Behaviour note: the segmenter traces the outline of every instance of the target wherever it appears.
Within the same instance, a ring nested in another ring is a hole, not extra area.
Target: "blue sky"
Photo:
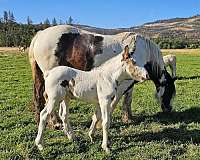
[[[3,17],[3,10],[9,10],[13,12],[15,17],[18,22],[26,23],[27,16],[30,16],[34,23],[43,22],[47,17],[51,21],[54,16],[57,20],[61,19],[64,23],[70,15],[77,22],[81,24],[91,25],[97,27],[110,28],[129,27],[143,24],[144,23],[153,21],[161,19],[165,19],[177,17],[187,17],[195,15],[200,13],[200,0],[0,0],[0,17]]]

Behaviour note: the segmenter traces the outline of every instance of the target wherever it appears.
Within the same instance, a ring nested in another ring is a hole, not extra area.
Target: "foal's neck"
[[[103,64],[102,66],[98,67],[100,69],[98,69],[100,73],[102,73],[107,77],[115,81],[115,80],[119,81],[123,81],[123,80],[131,77],[127,74],[125,67],[126,64],[122,64],[125,63],[121,61],[122,57],[122,54],[120,54],[112,58]]]

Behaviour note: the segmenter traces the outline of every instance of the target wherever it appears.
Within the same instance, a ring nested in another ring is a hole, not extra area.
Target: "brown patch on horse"
[[[82,70],[90,70],[93,68],[94,58],[96,54],[98,54],[102,53],[102,45],[103,37],[97,36],[95,36],[91,34],[68,33],[66,33],[61,36],[59,41],[57,45],[57,50],[56,48],[55,54],[59,59],[59,65],[64,65],[68,66]],[[93,46],[95,47],[90,47]]]

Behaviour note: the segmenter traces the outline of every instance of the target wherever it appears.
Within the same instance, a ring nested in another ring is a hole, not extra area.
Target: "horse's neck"
[[[125,71],[124,67],[126,66],[122,65],[121,58],[122,60],[122,55],[120,54],[116,56],[107,61],[99,67],[96,69],[101,73],[99,74],[104,74],[104,76],[109,78],[110,76],[110,79],[115,80],[122,81],[122,80],[127,78],[128,76],[128,75]]]
[[[104,38],[103,43],[103,53],[101,54],[96,55],[94,61],[94,65],[95,67],[99,66],[104,63],[104,62],[121,53],[123,48],[121,43],[119,39],[118,38],[117,40],[115,35],[103,35]]]

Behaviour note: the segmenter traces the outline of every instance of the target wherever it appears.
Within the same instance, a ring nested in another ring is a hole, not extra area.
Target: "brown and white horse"
[[[57,26],[51,27],[37,33],[33,39],[30,46],[29,51],[29,57],[32,69],[32,73],[34,85],[34,106],[36,114],[37,122],[39,122],[39,113],[44,107],[45,102],[43,97],[44,87],[44,82],[43,73],[57,66],[64,65],[83,70],[90,70],[94,67],[98,66],[107,60],[116,55],[122,52],[123,48],[127,45],[137,45],[135,55],[134,53],[135,59],[139,62],[141,67],[146,67],[149,73],[150,78],[154,82],[156,87],[157,93],[161,106],[164,111],[170,112],[172,108],[170,104],[172,98],[175,91],[174,81],[165,69],[164,64],[161,53],[159,47],[148,39],[130,32],[126,32],[114,35],[101,35],[78,29],[74,27],[66,25],[61,25]],[[134,81],[128,79],[126,83],[127,87],[122,94],[125,94],[125,96],[122,109],[124,114],[125,120],[129,119],[131,115],[132,88]],[[56,117],[55,120],[54,125],[56,122]]]

